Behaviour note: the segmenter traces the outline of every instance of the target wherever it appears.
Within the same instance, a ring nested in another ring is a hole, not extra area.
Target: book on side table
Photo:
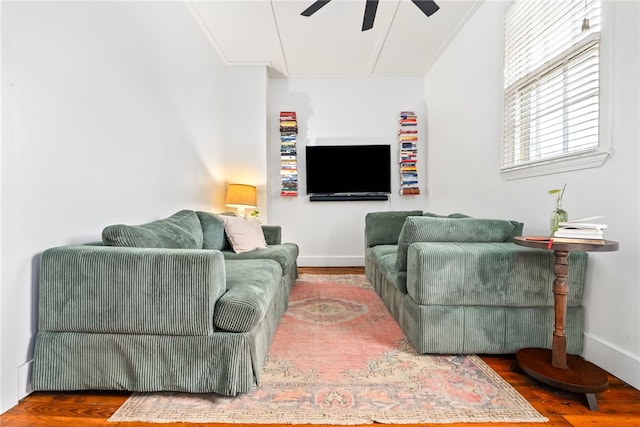
[[[560,227],[554,234],[552,238],[555,242],[561,243],[578,243],[605,244],[604,231],[608,226],[607,224],[588,222],[600,217],[591,217],[572,221],[563,222],[559,223]]]

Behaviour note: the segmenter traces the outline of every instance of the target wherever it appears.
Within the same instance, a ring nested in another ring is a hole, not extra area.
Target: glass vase
[[[557,209],[552,212],[550,220],[550,236],[553,236],[555,232],[559,227],[559,223],[568,221],[568,215],[566,211],[562,209]]]

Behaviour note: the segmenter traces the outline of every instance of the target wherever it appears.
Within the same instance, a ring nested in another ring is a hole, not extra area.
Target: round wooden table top
[[[553,238],[541,236],[516,236],[514,239],[514,243],[521,246],[543,249],[565,251],[601,252],[614,251],[618,250],[618,242],[606,240],[602,242],[593,243],[581,241],[582,242],[557,242],[553,241]]]

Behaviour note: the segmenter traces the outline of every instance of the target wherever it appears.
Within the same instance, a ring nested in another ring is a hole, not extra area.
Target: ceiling
[[[436,0],[439,10],[428,18],[409,0],[380,0],[372,29],[361,32],[366,0],[332,0],[310,17],[301,16],[301,12],[314,3],[314,0],[183,0],[226,65],[267,65],[271,76],[294,77],[337,77],[379,75],[404,75],[423,74],[482,2],[482,0]]]

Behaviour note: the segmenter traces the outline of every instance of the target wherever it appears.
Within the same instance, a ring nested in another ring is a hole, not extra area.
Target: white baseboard
[[[584,338],[584,350],[583,355],[585,359],[595,364],[628,384],[635,388],[640,390],[640,356],[631,354],[608,343],[598,338],[585,333]]]
[[[303,267],[354,267],[352,266],[360,267],[364,267],[364,256],[335,256],[331,257],[321,256],[299,256],[297,260],[298,266]]]
[[[19,400],[23,398],[32,393],[31,375],[32,371],[33,360],[30,360],[17,367],[17,384],[18,398]]]

